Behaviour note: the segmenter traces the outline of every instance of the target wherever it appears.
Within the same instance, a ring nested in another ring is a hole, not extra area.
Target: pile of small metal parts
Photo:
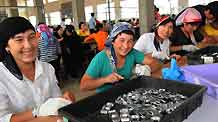
[[[202,63],[204,64],[217,63],[218,61],[218,52],[215,52],[211,53],[205,54],[201,56]]]
[[[102,107],[101,112],[100,110],[101,115],[108,115],[112,122],[159,122],[164,115],[169,114],[172,112],[186,100],[187,98],[186,96],[176,93],[170,92],[165,89],[154,89],[140,88],[122,95],[118,97],[115,101],[116,102],[108,102]]]

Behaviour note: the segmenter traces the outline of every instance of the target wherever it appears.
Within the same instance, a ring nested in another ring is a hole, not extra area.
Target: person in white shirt
[[[166,61],[170,59],[170,57],[174,57],[178,59],[181,57],[179,56],[174,54],[170,56],[170,43],[169,38],[173,31],[173,28],[174,24],[172,19],[168,16],[163,16],[157,24],[154,30],[154,32],[150,33],[146,33],[140,36],[140,38],[139,38],[134,46],[134,49],[144,52],[147,55],[149,55],[155,58],[164,63],[164,61]],[[135,69],[135,73],[140,75],[144,75],[151,76],[149,67],[137,64]]]
[[[53,116],[48,115],[54,115],[54,110],[52,114],[49,110],[55,109],[56,112],[58,108],[54,108],[48,106],[52,98],[58,98],[57,101],[74,101],[74,97],[72,93],[67,90],[62,97],[60,89],[57,84],[57,80],[55,76],[54,69],[49,63],[43,62],[37,60],[38,44],[39,38],[35,32],[35,29],[29,21],[22,17],[11,17],[6,19],[0,23],[0,74],[0,122],[58,122],[56,121],[62,118],[57,115]]]
[[[145,54],[150,55],[154,58],[164,61],[162,60],[169,60],[170,58],[170,43],[169,38],[173,31],[173,26],[174,24],[172,19],[168,16],[163,16],[160,21],[156,26],[154,32],[150,33],[146,33],[141,36],[140,37],[134,46],[134,48],[145,53]]]

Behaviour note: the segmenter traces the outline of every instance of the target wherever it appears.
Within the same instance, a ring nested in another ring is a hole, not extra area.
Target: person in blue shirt
[[[145,56],[143,52],[140,52],[134,49],[133,50],[134,42],[134,31],[132,27],[129,23],[123,22],[122,22],[120,23],[115,24],[105,44],[106,48],[102,51],[97,54],[92,60],[87,69],[81,80],[80,85],[80,89],[83,90],[96,90],[97,93],[102,92],[112,87],[114,83],[115,83],[122,79],[130,79],[132,75],[132,71],[136,63],[137,64],[145,64],[150,66],[152,72],[160,68],[157,61],[151,57]]]
[[[89,21],[89,28],[90,34],[95,33],[95,29],[96,23],[95,14],[93,13],[91,13],[91,17]]]

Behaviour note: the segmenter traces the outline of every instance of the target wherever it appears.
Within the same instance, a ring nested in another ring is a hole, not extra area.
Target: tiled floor
[[[91,95],[94,95],[95,93],[94,91],[90,91],[86,92],[81,91],[80,88],[79,83],[82,76],[84,72],[83,70],[87,68],[81,68],[81,72],[80,70],[77,77],[79,78],[77,78],[67,77],[64,75],[64,69],[63,62],[61,59],[61,63],[60,70],[59,72],[58,70],[59,76],[61,80],[60,85],[59,83],[62,92],[66,91],[64,90],[69,90],[74,93],[75,97],[76,97],[76,101],[78,101],[87,97]],[[70,79],[71,80],[66,80],[66,79]]]

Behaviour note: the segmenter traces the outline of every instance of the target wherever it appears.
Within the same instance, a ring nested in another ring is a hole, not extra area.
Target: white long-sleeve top
[[[2,62],[0,62],[0,122],[10,122],[11,117],[14,113],[27,111],[25,110],[30,109],[31,109],[43,103],[49,98],[57,97],[61,96],[61,92],[60,89],[57,84],[57,80],[55,76],[54,69],[50,64],[36,60],[35,65],[36,69],[35,70],[35,79],[34,81],[28,80],[25,76],[23,80],[21,80],[17,79],[14,75],[10,73],[8,69],[4,66]]]
[[[153,42],[154,40],[155,34],[153,33],[146,33],[144,34],[139,38],[134,46],[134,49],[144,52],[146,54],[153,53],[151,52],[156,51],[156,49]],[[160,43],[160,47],[162,51],[164,51],[169,57],[169,52],[170,54],[169,49],[170,43],[169,39],[167,39],[162,42],[164,43]]]

